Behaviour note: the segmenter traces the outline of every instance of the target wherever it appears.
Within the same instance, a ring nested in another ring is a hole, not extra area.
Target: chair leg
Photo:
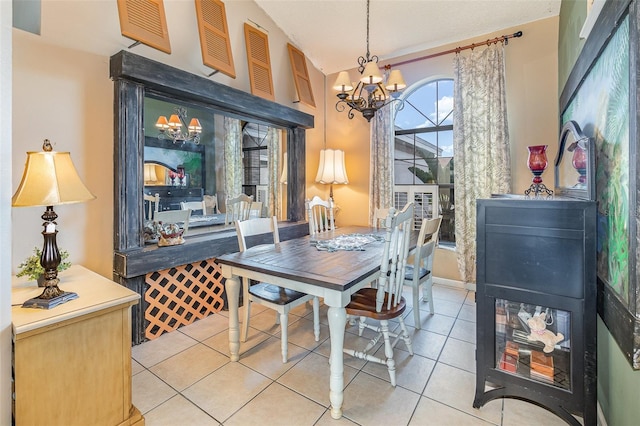
[[[388,370],[391,384],[394,388],[396,385],[396,374],[395,361],[393,358],[393,350],[390,338],[388,321],[383,319],[380,323],[380,328],[383,336],[384,342],[384,348],[386,363]]]
[[[282,362],[286,363],[288,359],[288,313],[280,313],[281,336],[281,340]]]
[[[424,283],[423,290],[423,300],[428,300],[429,301],[429,305],[430,313],[431,315],[435,314],[433,297],[432,293],[433,277],[431,277]]]
[[[421,329],[420,313],[419,304],[419,300],[420,286],[419,284],[416,286],[412,286],[413,304],[414,318],[415,328],[417,329]]]
[[[314,331],[315,341],[317,342],[319,341],[320,333],[320,324],[319,311],[320,307],[319,302],[319,298],[314,296],[313,301],[313,311]]]
[[[400,322],[400,326],[402,331],[401,336],[404,341],[408,351],[411,355],[415,354],[413,352],[411,340],[410,336],[407,330],[406,326],[402,317],[399,318]]]
[[[241,341],[246,342],[247,337],[248,333],[250,314],[250,309],[251,305],[249,292],[248,288],[249,284],[248,280],[243,278],[243,300],[245,307],[245,314],[241,334]]]
[[[358,332],[358,336],[362,336],[363,331],[366,327],[366,317],[362,316],[359,318],[358,325],[359,323]]]

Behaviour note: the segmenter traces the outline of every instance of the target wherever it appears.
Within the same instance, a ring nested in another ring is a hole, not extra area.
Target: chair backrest
[[[155,220],[155,215],[159,210],[159,194],[152,195],[144,193],[143,196],[147,213],[145,219],[150,220]]]
[[[264,203],[255,201],[250,204],[249,213],[249,218],[258,218],[262,217],[263,204]]]
[[[317,233],[329,231],[335,229],[333,198],[329,198],[326,202],[316,195],[310,200],[306,200],[306,207],[309,225],[309,234],[313,235]]]
[[[217,197],[217,193],[212,195],[205,195],[204,194],[203,199],[205,206],[206,212],[203,214],[217,214],[219,213]]]
[[[385,243],[381,263],[381,268],[380,275],[378,279],[376,307],[377,313],[382,310],[383,303],[386,298],[387,304],[387,308],[397,305],[402,296],[403,286],[405,271],[409,249],[409,244],[413,230],[412,226],[414,211],[414,205],[412,202],[405,205],[403,209],[396,213],[394,208],[390,209],[389,214],[386,219]]]
[[[225,226],[238,220],[245,220],[249,218],[251,204],[253,197],[245,194],[241,194],[237,196],[232,198],[228,198],[225,203]]]
[[[182,227],[184,231],[182,236],[186,235],[189,225],[189,221],[191,213],[190,209],[186,210],[170,210],[157,212],[155,216],[155,221],[160,222],[164,224],[171,223],[181,223],[184,225]]]
[[[385,221],[389,213],[390,208],[377,208],[374,210],[373,221],[372,226],[376,229],[380,228],[384,228],[385,224]]]
[[[442,218],[441,216],[436,218],[428,220],[423,220],[422,225],[420,231],[419,239],[419,243],[422,241],[430,241],[434,241],[436,246],[438,245],[439,237],[439,231],[441,224]]]
[[[181,208],[181,210],[185,210],[189,209],[192,210],[192,214],[199,214],[196,212],[200,211],[202,215],[206,214],[206,206],[204,200],[202,201],[180,202]]]
[[[246,238],[251,236],[271,233],[273,236],[273,243],[277,245],[280,241],[279,236],[279,232],[277,224],[277,219],[275,216],[271,218],[254,218],[241,221],[239,220],[235,222],[239,247],[241,253],[250,247],[247,247]]]

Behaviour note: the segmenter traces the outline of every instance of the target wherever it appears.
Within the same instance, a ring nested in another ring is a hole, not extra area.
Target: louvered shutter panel
[[[304,103],[312,107],[316,107],[315,103],[305,57],[304,53],[289,43],[287,45],[295,85],[298,96],[300,102]]]
[[[244,24],[245,40],[251,89],[252,94],[275,102],[275,100],[268,42],[268,35],[246,23]]]
[[[195,0],[196,12],[198,24],[202,55],[204,64],[225,74],[232,78],[236,77],[227,24],[225,6],[223,2],[219,0]]]
[[[121,30],[122,35],[167,53],[171,54],[171,49],[168,32],[164,7],[163,0],[117,0]]]

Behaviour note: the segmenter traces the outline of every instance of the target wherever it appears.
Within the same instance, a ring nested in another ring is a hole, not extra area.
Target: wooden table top
[[[244,252],[240,253],[225,254],[215,259],[219,263],[255,271],[322,287],[333,290],[343,291],[348,289],[379,270],[381,257],[383,252],[384,242],[373,242],[366,245],[362,251],[349,251],[341,250],[333,252],[317,250],[310,236],[281,242],[274,248],[273,244],[252,247]],[[321,239],[331,239],[339,235],[356,233],[365,234],[374,233],[384,235],[384,229],[375,229],[367,227],[355,227],[351,226],[339,228],[333,231],[314,237],[314,241]]]

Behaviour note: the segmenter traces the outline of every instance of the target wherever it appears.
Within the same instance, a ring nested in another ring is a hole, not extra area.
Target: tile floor
[[[241,344],[240,362],[230,362],[228,358],[228,326],[227,311],[216,314],[154,340],[132,347],[133,369],[133,404],[144,414],[147,426],[170,425],[364,425],[564,425],[563,421],[547,411],[532,404],[512,399],[494,400],[480,409],[472,408],[475,386],[475,310],[474,293],[456,288],[434,285],[435,315],[429,315],[427,303],[420,303],[422,330],[415,330],[411,306],[407,311],[405,321],[412,336],[414,356],[410,356],[402,342],[396,347],[397,388],[391,387],[386,367],[345,356],[345,390],[342,420],[332,420],[329,410],[329,336],[325,306],[321,314],[321,342],[314,342],[310,306],[301,306],[289,316],[289,362],[283,365],[280,354],[279,327],[274,325],[275,312],[253,305],[250,333],[246,343]],[[357,337],[357,329],[348,326],[344,346],[366,343],[365,339]]]

